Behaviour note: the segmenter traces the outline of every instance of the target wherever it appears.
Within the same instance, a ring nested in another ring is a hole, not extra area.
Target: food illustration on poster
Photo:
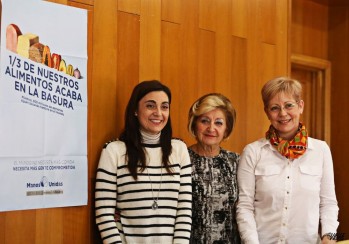
[[[2,0],[1,39],[0,113],[0,200],[0,211],[86,205],[87,201],[87,62],[87,10],[44,1],[32,0]]]
[[[39,42],[39,36],[31,33],[23,34],[20,29],[16,24],[9,24],[6,29],[6,48],[11,51],[18,54],[23,57],[29,59],[38,63],[41,63],[49,67],[60,71],[65,73],[78,79],[82,77],[78,68],[74,69],[72,65],[70,64],[67,65],[64,59],[62,59],[61,55],[56,53],[51,53],[50,46],[46,45]]]

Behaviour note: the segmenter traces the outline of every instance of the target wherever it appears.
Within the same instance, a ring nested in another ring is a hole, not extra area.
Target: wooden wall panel
[[[246,107],[244,107],[246,97],[240,95],[246,92],[245,87],[246,89],[247,62],[247,50],[246,39],[236,37],[232,35],[232,26],[234,19],[232,16],[235,15],[233,6],[236,1],[224,1],[217,3],[217,10],[219,14],[217,17],[219,24],[217,27],[217,36],[216,73],[215,78],[216,91],[222,93],[230,99],[237,112],[237,121],[239,121],[230,137],[221,145],[224,147],[234,151],[241,152],[244,146],[240,141],[246,139],[246,130],[244,130],[245,123],[241,123],[241,118],[244,118],[243,112]]]
[[[276,66],[276,50],[275,45],[265,44],[267,43],[261,43],[260,48],[262,54],[260,60],[260,61],[263,65],[259,72],[258,72],[263,81],[258,91],[260,99],[256,102],[257,109],[255,112],[259,114],[260,116],[264,116],[265,118],[264,120],[260,121],[260,125],[264,125],[260,127],[260,131],[258,132],[264,136],[265,133],[268,129],[270,125],[270,121],[268,120],[263,108],[264,108],[264,106],[261,97],[261,88],[263,84],[264,86],[265,81],[269,80],[277,75],[277,71],[275,70]]]
[[[259,48],[261,53],[260,58],[260,64],[261,69],[258,72],[262,80],[262,81],[266,81],[272,77],[276,74],[276,69],[275,71],[276,65],[276,54],[275,45],[271,45],[266,43],[261,43]],[[262,99],[260,99],[261,101],[261,106],[262,104]]]
[[[88,60],[93,63],[91,80],[91,84],[89,92],[89,111],[90,115],[89,126],[90,131],[89,144],[89,164],[90,174],[94,175],[102,146],[105,142],[115,137],[117,119],[116,114],[116,101],[113,102],[116,97],[117,52],[117,37],[115,33],[117,32],[117,6],[115,0],[104,0],[103,2],[97,1],[94,6],[93,31],[93,60]]]
[[[247,142],[247,133],[246,135],[247,127],[247,119],[246,112],[248,109],[248,103],[246,95],[247,85],[247,39],[233,36],[231,38],[231,48],[230,48],[232,60],[230,70],[231,68],[231,89],[230,94],[227,94],[232,103],[236,110],[237,114],[237,118],[235,127],[232,134],[228,140],[222,145],[227,148],[232,148],[238,152],[241,152],[244,146],[246,146],[241,143],[242,141]]]
[[[349,202],[348,179],[349,171],[348,156],[346,147],[349,136],[349,129],[348,125],[349,117],[349,111],[347,108],[347,104],[349,104],[349,99],[348,95],[349,89],[349,8],[349,2],[345,1],[340,5],[330,7],[329,16],[330,21],[329,28],[329,58],[332,64],[331,111],[331,147],[334,164],[335,179],[337,198],[339,205],[339,221],[340,223],[338,232],[345,233],[345,238],[349,240]]]
[[[290,59],[291,53],[290,46],[291,48],[290,42],[291,20],[292,20],[291,15],[291,5],[292,7],[291,1],[276,1],[276,21],[275,26],[276,24],[275,33],[276,31],[275,37],[276,41],[275,44],[276,48],[275,57],[275,76],[281,76],[286,74],[290,74]]]
[[[71,207],[64,210],[63,217],[63,239],[62,243],[70,243],[83,244],[88,243],[92,240],[91,238],[90,223],[95,222],[94,218],[94,214],[90,211],[90,207],[93,206],[91,199],[92,194],[89,194],[90,201],[88,206]],[[94,189],[94,186],[90,186],[90,190],[91,189]],[[42,243],[47,243],[46,241]],[[91,193],[94,192],[91,190]]]
[[[116,94],[111,101],[115,101],[117,109],[115,114],[111,113],[109,114],[117,118],[117,122],[114,125],[116,129],[116,137],[120,134],[121,130],[124,126],[124,115],[126,106],[134,86],[139,83],[139,74],[140,38],[140,16],[119,11],[118,14],[118,27],[117,36],[118,40],[117,51],[118,60],[122,60],[122,62],[118,62],[116,76],[117,74],[117,81]]]
[[[264,66],[261,62],[260,51],[261,42],[259,33],[259,29],[263,27],[263,24],[259,22],[257,17],[258,9],[258,0],[248,1],[248,13],[249,11],[247,38],[247,61],[248,59],[247,68],[247,77],[246,90],[243,92],[246,94],[246,98],[248,102],[247,110],[245,111],[247,119],[246,122],[246,137],[247,141],[246,144],[255,140],[263,136],[262,131],[266,129],[259,126],[256,126],[256,121],[261,121],[267,119],[261,113],[260,102],[261,98],[260,94],[260,90],[265,80],[262,80],[259,73]],[[251,129],[248,128],[255,128]]]
[[[181,36],[179,43],[181,48],[180,53],[180,74],[181,72],[180,81],[186,86],[181,86],[180,89],[181,99],[178,101],[173,101],[173,103],[179,103],[181,110],[180,114],[172,114],[172,117],[178,117],[181,125],[178,131],[174,130],[174,135],[185,139],[190,138],[186,127],[187,119],[187,115],[183,116],[183,114],[187,114],[187,112],[192,103],[197,99],[197,87],[199,86],[198,75],[198,54],[199,32],[198,23],[199,25],[199,0],[186,1],[188,0],[182,0],[182,13]]]
[[[277,21],[276,16],[277,13],[276,8],[276,1],[278,0],[259,0],[258,2],[257,15],[258,23],[262,23],[262,28],[259,28],[259,35],[260,35],[259,39],[263,42],[274,45],[276,44],[275,36],[279,33],[276,32]]]
[[[305,55],[324,59],[328,59],[328,6],[315,1],[293,0],[292,3],[292,30],[291,41],[292,53]]]
[[[209,93],[215,90],[215,72],[216,68],[215,64],[216,56],[215,57],[216,52],[215,37],[216,37],[214,32],[203,30],[199,30],[199,37],[198,60],[198,84],[197,91],[199,97],[205,94]]]
[[[97,1],[93,7],[89,8],[88,23],[89,23],[88,30],[88,94],[89,98],[88,105],[88,161],[89,171],[88,180],[89,186],[88,203],[88,207],[77,207],[68,209],[69,216],[64,215],[65,227],[63,233],[64,239],[62,243],[69,243],[72,241],[78,243],[94,243],[95,237],[94,203],[94,188],[96,171],[100,153],[102,149],[103,144],[114,137],[116,120],[116,116],[112,116],[116,111],[116,104],[111,102],[115,97],[116,93],[116,76],[115,72],[117,68],[116,32],[117,20],[116,16],[117,6],[115,1],[111,0],[104,0],[103,2]],[[87,219],[89,223],[86,223]]]
[[[93,63],[89,89],[89,133],[89,158],[89,186],[90,191],[89,198],[89,207],[87,211],[90,215],[89,221],[90,223],[90,230],[86,234],[87,238],[85,243],[96,243],[100,235],[92,234],[96,232],[93,207],[95,178],[96,170],[101,150],[104,143],[115,138],[117,119],[116,115],[117,111],[116,102],[112,102],[116,99],[116,93],[117,79],[116,75],[117,69],[117,34],[117,2],[113,0],[95,1],[93,12],[92,39],[90,42],[93,46],[92,52],[92,56],[89,55],[89,62]],[[74,228],[65,232],[64,236],[70,232],[74,232]]]
[[[247,143],[264,136],[264,133],[268,128],[269,123],[263,109],[260,91],[265,82],[277,76],[288,74],[288,66],[289,58],[287,46],[288,32],[287,20],[289,19],[289,11],[290,1],[270,1],[250,0],[247,5],[249,15],[248,22],[249,27],[247,32],[248,46],[247,44],[248,74],[246,91],[247,100],[249,105],[246,112],[247,120],[247,129],[246,133]],[[260,13],[267,12],[276,20],[272,22]],[[261,126],[255,127],[255,121],[260,121]],[[264,31],[264,27],[268,29],[265,34],[261,34],[260,30]],[[275,34],[271,34],[271,30],[277,30]],[[272,49],[272,57],[264,56],[270,54]]]
[[[93,6],[94,4],[94,0],[70,0],[68,1],[73,3],[80,4],[81,4]],[[68,0],[64,0],[66,1]]]
[[[217,4],[219,4],[219,2],[223,2],[225,1],[207,0],[199,0],[199,28],[201,28],[207,30],[214,31],[216,30],[217,22],[219,23],[220,22],[216,19],[219,17],[217,8]]]
[[[162,20],[179,24],[182,20],[182,3],[184,4],[185,2],[178,0],[162,0],[161,3],[161,10]]]
[[[14,211],[2,213],[5,217],[5,226],[3,226],[4,230],[4,244],[21,243],[35,243],[36,227],[35,223],[36,219],[36,210],[30,210],[28,211]],[[22,235],[18,233],[20,227]]]
[[[171,85],[170,89],[171,89],[173,103],[171,103],[171,120],[172,125],[175,136],[179,136],[178,134],[179,128],[185,126],[182,124],[180,124],[181,118],[187,118],[187,111],[180,107],[180,102],[179,102],[182,98],[183,94],[181,94],[182,87],[185,87],[187,83],[182,79],[181,74],[181,56],[180,51],[182,50],[182,46],[180,46],[181,32],[181,26],[178,24],[165,21],[162,21],[161,48],[161,81],[168,86]],[[172,116],[173,115],[181,115],[179,116]]]
[[[232,65],[231,48],[232,48],[231,37],[232,5],[231,1],[217,1],[217,14],[216,18],[218,22],[216,30],[216,53],[215,57],[216,61],[215,63],[216,67],[215,68],[216,72],[215,77],[215,83],[216,91],[230,97],[236,93],[233,91],[231,78],[232,76],[231,69]]]
[[[248,1],[244,0],[232,0],[232,16],[231,14],[232,22],[232,26],[231,24],[232,31],[232,35],[239,37],[247,37],[248,21],[249,16],[248,7]]]
[[[128,13],[139,15],[140,15],[141,11],[141,0],[117,0],[118,6],[118,10],[121,11]]]
[[[150,1],[142,1],[141,7],[140,24],[140,43],[139,66],[139,70],[140,74],[139,80],[160,79],[160,54],[161,18],[161,0],[152,0]]]
[[[64,233],[64,224],[63,213],[66,217],[69,213],[63,208],[56,208],[54,209],[41,209],[36,211],[36,220],[35,227],[36,225],[35,239],[36,243],[47,243],[58,244],[63,243],[64,236],[59,233]],[[80,230],[89,231],[88,224],[85,220],[85,222],[85,223],[80,225]],[[85,218],[86,221],[89,218]],[[76,215],[71,215],[74,216]]]

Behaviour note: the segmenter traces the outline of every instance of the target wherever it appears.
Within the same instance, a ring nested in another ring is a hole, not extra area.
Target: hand
[[[336,240],[331,240],[329,236],[324,236],[321,241],[321,244],[332,244],[336,243]]]

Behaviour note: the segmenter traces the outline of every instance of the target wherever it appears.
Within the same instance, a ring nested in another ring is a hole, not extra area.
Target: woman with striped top
[[[140,82],[134,89],[125,111],[125,127],[120,136],[119,140],[106,144],[102,151],[97,171],[95,199],[96,215],[96,220],[102,239],[104,243],[159,243],[163,244],[182,243],[189,243],[191,226],[191,164],[186,145],[182,141],[172,138],[172,130],[169,112],[171,100],[171,93],[168,87],[156,80]],[[116,211],[120,216],[115,220]]]

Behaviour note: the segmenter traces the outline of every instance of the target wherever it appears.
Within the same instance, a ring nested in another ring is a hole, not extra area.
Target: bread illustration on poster
[[[35,62],[43,64],[49,67],[57,70],[66,74],[74,77],[78,79],[82,78],[80,71],[77,67],[74,68],[72,64],[67,64],[60,54],[56,53],[51,53],[50,47],[40,42],[38,35],[32,33],[28,33],[22,34],[21,30],[17,25],[12,23],[7,26],[6,31],[6,49],[18,54],[22,57],[29,59]]]

